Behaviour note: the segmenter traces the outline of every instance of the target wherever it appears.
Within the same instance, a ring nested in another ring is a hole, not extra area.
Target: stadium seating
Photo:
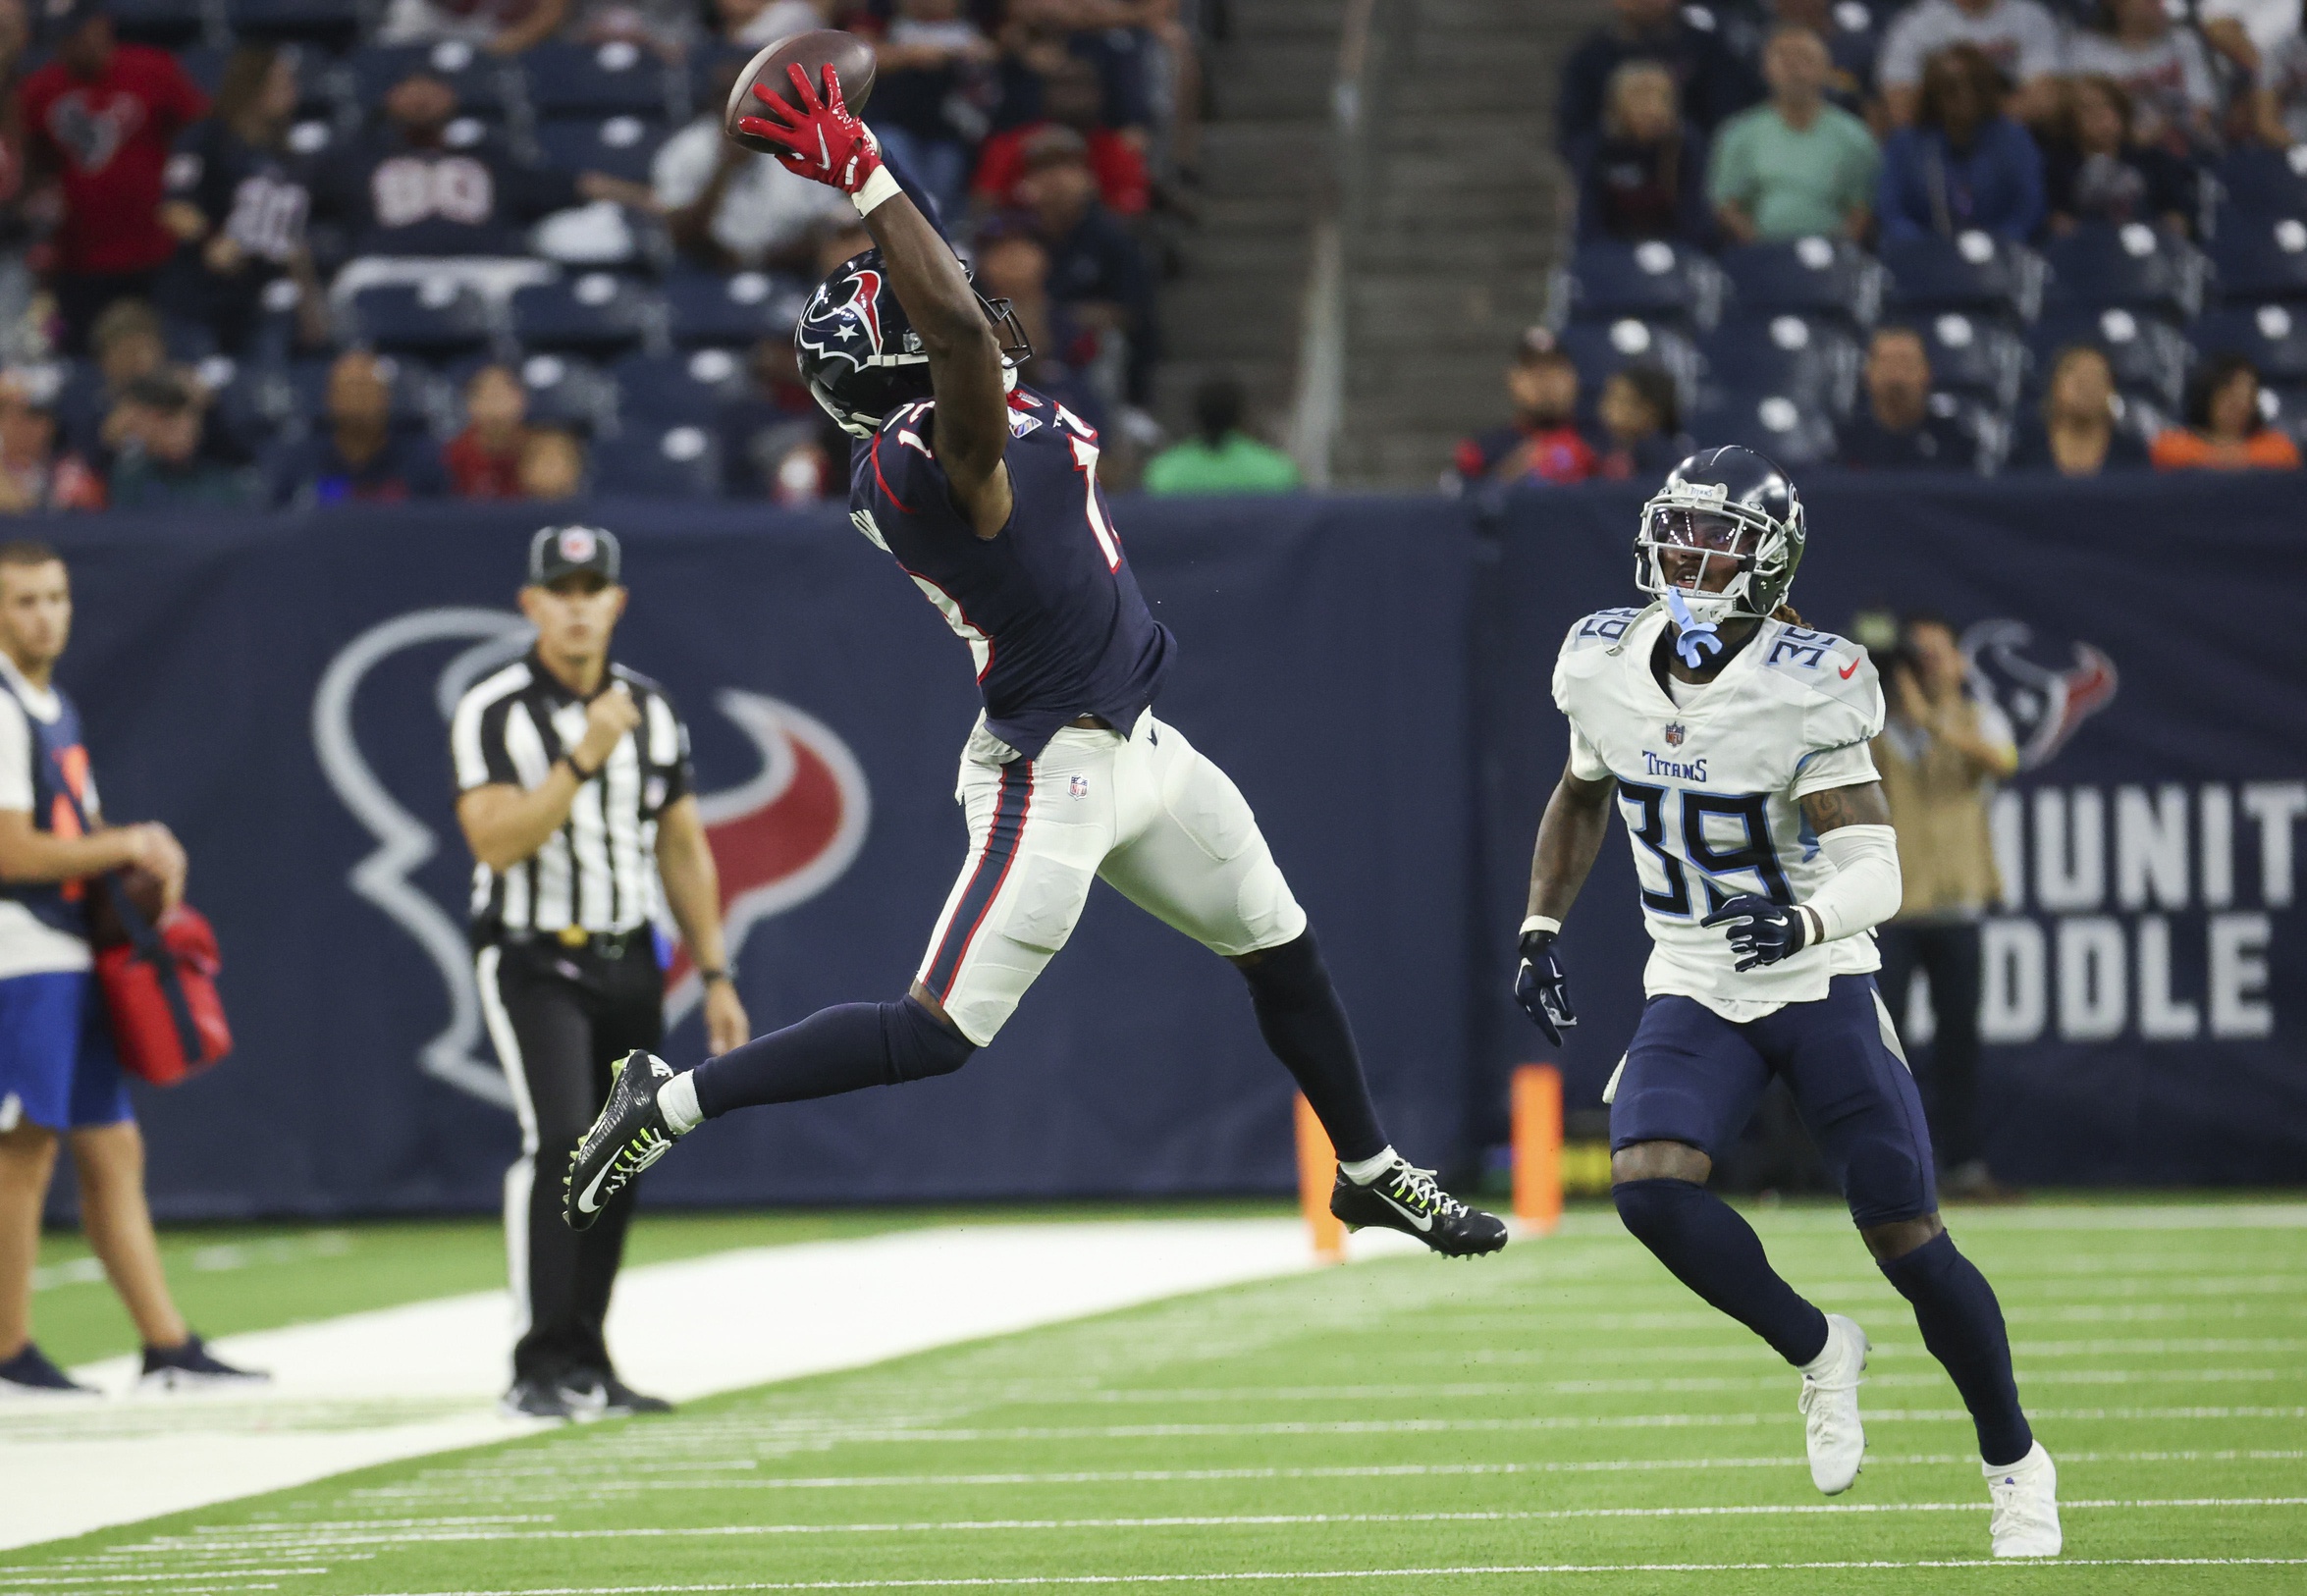
[[[207,12],[202,0],[107,0],[106,13],[112,20],[117,36],[126,41],[172,49],[181,48],[199,40],[207,26]]]
[[[1811,317],[1835,315],[1857,327],[1871,326],[1880,313],[1885,274],[1878,263],[1849,242],[1807,237],[1791,242],[1752,244],[1725,251],[1720,264],[1728,282],[1732,305],[1740,314],[1793,314]]]
[[[2307,384],[2307,306],[2269,304],[2247,309],[2232,309],[2211,313],[2189,329],[2195,346],[2201,353],[2236,352],[2247,356],[2270,385]]]
[[[649,183],[653,159],[668,134],[664,125],[623,113],[616,116],[562,118],[538,122],[534,134],[545,165],[571,172],[594,171],[639,183]]]
[[[343,64],[345,90],[358,115],[370,115],[393,85],[419,72],[439,79],[455,90],[461,112],[487,119],[500,119],[506,114],[510,83],[503,59],[457,39],[426,45],[374,46],[354,51]]]
[[[1727,392],[1785,395],[1803,407],[1819,409],[1838,420],[1851,413],[1861,357],[1851,334],[1835,321],[1807,319],[1796,314],[1782,314],[1762,319],[1727,320],[1699,345],[1707,381]]]
[[[2211,249],[2221,294],[2227,304],[2260,300],[2307,297],[2307,220],[2286,216],[2273,219],[2251,217],[2224,229]]]
[[[2029,249],[1973,230],[1952,239],[1930,238],[1890,241],[1883,246],[1882,263],[1890,277],[1885,305],[1900,314],[1956,310],[2000,314],[2030,323],[2040,312],[2045,272],[2042,260]]]
[[[1735,444],[1756,450],[1789,466],[1814,465],[1832,458],[1837,445],[1833,421],[1822,409],[1782,394],[1718,390],[1703,393],[1687,423],[1689,430],[1712,443]]]
[[[722,448],[713,430],[687,421],[670,426],[629,418],[618,435],[598,444],[593,456],[593,486],[602,493],[683,499],[711,498],[720,494],[723,477]]]
[[[388,284],[366,288],[353,296],[349,309],[355,338],[375,348],[437,358],[472,350],[487,343],[494,331],[490,309],[481,294],[468,285],[443,276],[415,284]]]
[[[237,37],[261,40],[309,42],[335,51],[349,45],[358,32],[362,19],[360,0],[225,0],[223,9],[230,31]]]
[[[1701,329],[1711,327],[1719,317],[1723,296],[1723,274],[1711,261],[1695,249],[1649,239],[1638,244],[1595,243],[1581,245],[1567,271],[1558,277],[1554,293],[1564,320],[1611,320],[1630,318],[1652,322],[1679,322]]]
[[[510,333],[525,349],[581,352],[604,357],[624,353],[638,346],[648,336],[655,313],[649,296],[627,279],[606,272],[588,272],[574,278],[524,287],[511,293],[509,303]]]
[[[2007,409],[2016,399],[2027,362],[2026,348],[2015,334],[1994,321],[1978,319],[1956,310],[1921,319],[1917,325],[1930,359],[1934,387],[1989,400],[2000,409]]]
[[[414,359],[381,359],[380,369],[392,393],[391,420],[395,426],[443,431],[452,412],[453,398],[438,373]],[[280,387],[267,402],[277,410],[281,427],[291,437],[326,426],[326,398],[331,359],[296,360],[276,376]]]
[[[2151,397],[2168,409],[2176,405],[2192,353],[2187,337],[2166,324],[2119,309],[2048,313],[2027,334],[2030,362],[2026,392],[2039,392],[2059,351],[2071,345],[2090,345],[2105,353],[2119,389],[2133,396]]]
[[[649,418],[664,424],[710,424],[724,406],[745,393],[746,381],[742,359],[724,348],[703,347],[682,352],[631,354],[614,364],[610,372],[619,391],[623,415]]]
[[[726,346],[747,346],[764,337],[781,338],[790,332],[808,291],[803,286],[755,271],[725,277],[700,271],[680,271],[669,277],[665,286],[670,338],[684,348],[709,345]]]
[[[673,114],[668,96],[668,76],[658,59],[627,40],[615,40],[595,46],[551,42],[537,46],[519,57],[529,104],[540,118],[629,115],[662,120]]]
[[[619,412],[617,386],[597,366],[583,360],[552,352],[527,356],[517,369],[528,399],[528,420],[535,424],[570,428],[590,435],[613,425]]]
[[[1580,370],[1583,404],[1589,409],[1609,376],[1630,365],[1655,365],[1674,377],[1685,399],[1694,393],[1698,368],[1694,351],[1685,336],[1669,326],[1653,326],[1631,317],[1608,323],[1574,323],[1559,334],[1561,346]]]
[[[2222,231],[2241,220],[2284,216],[2307,216],[2307,143],[2280,152],[2253,144],[2240,146],[2226,153],[2215,172],[2224,191]]]
[[[2103,222],[2085,222],[2072,235],[2047,242],[2042,254],[2049,274],[2044,300],[2046,308],[2093,310],[2118,307],[2152,312],[2183,320],[2201,311],[2208,263],[2201,251],[2165,230],[2135,221],[2118,226]]]

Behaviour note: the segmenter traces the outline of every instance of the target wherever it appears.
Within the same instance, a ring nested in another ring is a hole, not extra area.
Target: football
[[[795,93],[786,68],[798,63],[812,83],[822,90],[823,71],[829,62],[833,68],[848,110],[861,115],[875,83],[875,55],[870,45],[856,34],[841,29],[815,29],[787,36],[762,48],[739,75],[724,111],[724,132],[729,138],[748,149],[771,154],[782,153],[782,147],[737,128],[740,119],[764,115],[767,109],[752,91],[759,84],[790,104]]]

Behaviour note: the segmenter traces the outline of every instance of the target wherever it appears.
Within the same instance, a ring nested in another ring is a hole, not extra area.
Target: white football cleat
[[[2059,1555],[2064,1545],[2056,1496],[2057,1474],[2052,1458],[2037,1440],[2023,1460],[2006,1466],[1983,1465],[1992,1500],[1991,1531],[1993,1555],[1998,1558],[2047,1558]]]
[[[1802,1369],[1803,1381],[1798,1407],[1805,1419],[1805,1444],[1813,1483],[1824,1495],[1838,1495],[1850,1488],[1859,1473],[1866,1445],[1856,1396],[1870,1344],[1860,1327],[1846,1315],[1827,1314],[1828,1340],[1820,1355]]]

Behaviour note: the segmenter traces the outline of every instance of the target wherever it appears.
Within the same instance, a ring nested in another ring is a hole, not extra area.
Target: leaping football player
[[[814,293],[795,332],[800,367],[818,400],[853,438],[851,521],[893,559],[971,649],[985,706],[959,764],[970,849],[908,992],[896,1001],[833,1006],[679,1074],[644,1051],[626,1057],[603,1112],[571,1159],[564,1217],[582,1230],[618,1190],[701,1122],[745,1106],[795,1101],[951,1073],[993,1038],[1044,967],[1066,944],[1096,878],[1240,968],[1262,1035],[1318,1113],[1340,1159],[1330,1206],[1347,1224],[1400,1229],[1448,1256],[1494,1252],[1507,1239],[1499,1219],[1461,1203],[1396,1152],[1381,1130],[1345,1013],[1306,920],[1233,781],[1150,709],[1173,659],[1174,639],[1149,612],[1098,485],[1099,435],[1065,407],[1016,383],[1015,366],[1031,353],[1006,304],[981,299],[948,243],[902,190],[828,67],[821,91],[794,65],[789,96],[755,85],[762,112],[738,127],[785,146],[787,168],[850,194],[877,246],[840,267]]]
[[[1991,1544],[1997,1557],[2053,1557],[2061,1548],[2054,1464],[2020,1410],[2003,1314],[1988,1281],[1958,1250],[1938,1215],[1932,1151],[1917,1092],[1872,973],[1880,967],[1870,929],[1899,910],[1903,891],[1893,827],[1867,746],[1885,718],[1876,671],[1861,648],[1804,625],[1784,603],[1805,544],[1802,504],[1775,464],[1744,448],[1716,448],[1686,458],[1644,507],[1635,546],[1636,582],[1652,603],[1592,613],[1570,629],[1553,675],[1553,698],[1570,722],[1570,758],[1538,828],[1516,987],[1518,1002],[1555,1044],[1575,1022],[1560,946],[1562,927],[1602,844],[1614,796],[1633,846],[1651,953],[1638,1027],[1609,1086],[1613,1196],[1624,1224],[1690,1290],[1758,1335],[1799,1371],[1809,1468],[1818,1489],[1835,1496],[1854,1483],[1865,1450],[1857,1394],[1869,1341],[1851,1317],[1821,1311],[1774,1272],[1752,1228],[1704,1185],[1719,1151],[1738,1139],[1773,1075],[1785,1079],[1878,1267],[1912,1306],[1925,1345],[1946,1368],[1974,1421],[1992,1504]]]

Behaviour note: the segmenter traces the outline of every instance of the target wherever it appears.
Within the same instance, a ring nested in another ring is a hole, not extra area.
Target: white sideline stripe
[[[636,1386],[683,1400],[833,1369],[1311,1267],[1300,1221],[1272,1220],[1098,1221],[936,1227],[857,1239],[741,1250],[625,1271],[608,1328],[621,1369]],[[60,1405],[9,1404],[0,1413],[9,1488],[0,1494],[0,1548],[27,1545],[311,1481],[349,1469],[532,1434],[536,1423],[500,1417],[494,1405],[507,1380],[512,1314],[507,1292],[493,1290],[217,1341],[225,1358],[274,1372],[275,1385],[260,1390],[134,1400],[156,1422],[130,1436],[72,1434]],[[420,1414],[349,1428],[295,1427],[297,1416],[350,1400],[426,1403]],[[139,1363],[126,1357],[74,1369],[80,1380],[117,1392],[132,1389]],[[1412,1238],[1364,1231],[1352,1244],[1360,1256],[1422,1250]],[[36,1426],[11,1435],[8,1422],[28,1416]]]
[[[388,1596],[704,1596],[708,1593],[790,1591],[993,1588],[1319,1580],[1352,1580],[1434,1577],[1658,1572],[1900,1570],[1946,1569],[2141,1568],[2256,1567],[2307,1567],[2307,1557],[2006,1560],[1982,1559],[1613,1564],[1547,1564],[1418,1567],[1351,1569],[1266,1570],[1195,1573],[1107,1574],[849,1580],[732,1582],[397,1592]]]
[[[1200,1527],[1264,1527],[1305,1525],[1493,1523],[1568,1520],[1873,1515],[1920,1513],[1988,1513],[1992,1504],[1982,1501],[1889,1504],[1790,1504],[1462,1512],[1219,1515],[829,1523],[781,1523],[670,1527],[649,1526],[580,1529],[465,1529],[302,1534],[292,1524],[244,1538],[203,1537],[196,1544],[148,1548],[146,1556],[190,1553],[275,1556],[418,1543],[439,1544],[841,1535],[873,1535]],[[2061,1511],[2279,1508],[2307,1507],[2307,1497],[2063,1500]],[[87,1574],[64,1578],[8,1579],[0,1575],[0,1592],[91,1579],[113,1582],[144,1581],[166,1576]]]
[[[1201,1468],[761,1477],[737,1480],[715,1478],[708,1483],[714,1491],[752,1490],[1018,1486],[1266,1480],[1522,1475],[1802,1467],[1801,1456],[1287,1466],[1271,1465]],[[2307,1450],[2067,1452],[2058,1454],[2066,1463],[2307,1462]],[[702,1482],[695,1476],[634,1482],[627,1477],[592,1479],[562,1471],[554,1497],[643,1490],[696,1490]],[[501,1494],[505,1487],[477,1471],[442,1481],[351,1492],[358,1500],[385,1501],[440,1495],[446,1488],[462,1497],[485,1480]],[[1976,1463],[1976,1454],[1873,1455],[1869,1461],[1878,1465],[1944,1465]],[[724,1467],[749,1470],[759,1465],[750,1460],[732,1460]],[[427,1520],[377,1520],[409,1525]]]

